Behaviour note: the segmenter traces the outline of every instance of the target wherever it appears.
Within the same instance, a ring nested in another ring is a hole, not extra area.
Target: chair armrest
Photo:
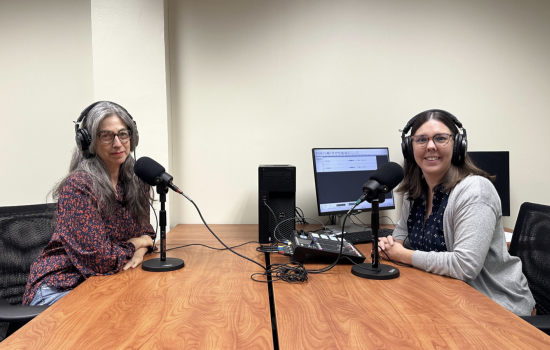
[[[31,320],[39,314],[48,308],[51,305],[39,305],[35,306],[21,305],[5,305],[1,304],[0,307],[0,322],[27,322]]]
[[[532,325],[544,332],[548,334],[550,334],[550,315],[539,315],[535,316],[519,316],[523,319]]]

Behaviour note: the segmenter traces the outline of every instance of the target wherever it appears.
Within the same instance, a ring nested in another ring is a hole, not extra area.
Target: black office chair
[[[48,243],[53,233],[53,221],[55,217],[56,203],[7,207],[0,207],[0,341],[7,337],[48,307],[49,306],[21,306],[23,296],[32,263],[39,255],[41,251]]]
[[[537,316],[526,316],[522,318],[544,332],[550,335],[550,280],[548,277],[550,274],[550,206],[548,206],[526,202],[521,205],[514,230],[510,247],[510,255],[517,256],[521,259],[523,272],[527,279],[531,291],[536,302]]]

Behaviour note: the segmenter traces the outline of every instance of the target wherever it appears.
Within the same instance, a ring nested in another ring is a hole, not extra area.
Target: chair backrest
[[[531,203],[526,202],[521,205],[514,230],[510,247],[510,255],[517,256],[521,259],[523,272],[527,279],[530,288],[536,303],[537,314],[541,314],[546,315],[550,314],[550,278],[547,277],[550,275],[550,206]]]
[[[5,207],[0,207],[0,297],[14,305],[21,304],[32,262],[36,259],[49,242],[53,234],[56,203],[33,205]]]

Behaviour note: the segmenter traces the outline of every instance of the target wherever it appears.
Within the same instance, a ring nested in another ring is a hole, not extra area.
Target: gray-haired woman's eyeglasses
[[[131,131],[129,130],[122,130],[117,133],[116,133],[109,131],[101,131],[96,135],[98,136],[100,141],[105,144],[109,144],[113,142],[115,135],[119,138],[120,142],[124,143],[128,142],[131,136]]]

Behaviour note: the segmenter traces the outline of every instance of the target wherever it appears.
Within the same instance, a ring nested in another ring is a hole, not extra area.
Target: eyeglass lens
[[[433,140],[435,144],[440,145],[444,145],[448,143],[450,139],[451,135],[447,134],[437,134],[432,137],[429,137],[425,135],[415,135],[413,140],[417,145],[424,146],[428,143],[429,139]]]
[[[100,141],[103,143],[111,143],[114,139],[115,135],[118,136],[119,140],[122,142],[127,142],[130,138],[130,132],[127,130],[123,130],[115,134],[115,133],[109,131],[101,131],[99,134]]]

